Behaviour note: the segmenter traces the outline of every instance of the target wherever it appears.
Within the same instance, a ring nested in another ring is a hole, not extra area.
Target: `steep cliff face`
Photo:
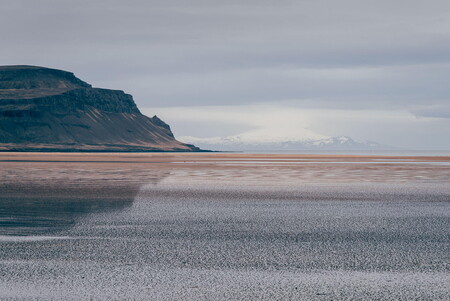
[[[150,118],[141,114],[131,96],[122,91],[94,88],[77,78],[70,72],[40,67],[28,66],[6,66],[0,68],[0,150],[13,150],[30,151],[34,150],[63,151],[200,151],[196,147],[176,141],[169,126],[157,117]]]

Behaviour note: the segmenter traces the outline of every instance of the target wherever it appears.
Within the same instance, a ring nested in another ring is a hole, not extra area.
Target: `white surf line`
[[[72,237],[64,236],[19,236],[15,235],[15,236],[4,235],[0,235],[0,242],[22,242],[39,241],[54,240],[58,240],[73,239]]]

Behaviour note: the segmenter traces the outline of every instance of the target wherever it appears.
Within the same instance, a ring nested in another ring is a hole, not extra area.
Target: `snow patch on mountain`
[[[321,135],[306,130],[297,136],[291,137],[281,135],[275,136],[268,134],[257,135],[253,132],[249,132],[241,134],[223,137],[200,138],[189,136],[179,137],[178,139],[183,142],[197,145],[201,148],[222,151],[274,151],[319,150],[362,150],[383,149],[386,147],[374,142],[366,141],[362,142],[353,140],[351,137],[345,136],[330,137]]]

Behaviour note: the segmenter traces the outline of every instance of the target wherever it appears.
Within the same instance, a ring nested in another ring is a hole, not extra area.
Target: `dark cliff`
[[[133,100],[132,96],[121,91],[95,88],[75,77],[72,73],[60,70],[31,66],[5,66],[0,68],[0,150],[35,151],[173,151],[200,151],[196,147],[176,141],[169,126],[157,117],[150,118],[141,114]]]

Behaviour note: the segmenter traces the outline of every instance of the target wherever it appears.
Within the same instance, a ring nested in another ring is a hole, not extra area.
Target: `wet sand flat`
[[[450,232],[450,157],[424,156],[276,155],[225,153],[58,153],[0,153],[0,299],[21,300],[109,300],[113,299],[156,300],[448,300]]]

